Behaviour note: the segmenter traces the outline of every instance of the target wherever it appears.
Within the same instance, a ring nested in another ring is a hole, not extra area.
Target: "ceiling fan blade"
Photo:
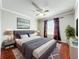
[[[32,1],[32,5],[36,7],[37,9],[41,9],[37,4]]]
[[[32,1],[32,5],[37,8],[37,11],[42,12],[44,10],[40,8],[36,3]]]
[[[49,12],[49,10],[45,10],[44,12]]]

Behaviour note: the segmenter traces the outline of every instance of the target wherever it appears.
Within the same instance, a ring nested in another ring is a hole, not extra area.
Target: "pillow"
[[[20,35],[17,33],[15,35],[16,40],[17,39],[21,39]]]
[[[22,39],[24,39],[28,38],[28,35],[24,34],[26,35],[20,35]]]
[[[37,36],[38,34],[36,31],[34,34],[30,34],[30,36]]]

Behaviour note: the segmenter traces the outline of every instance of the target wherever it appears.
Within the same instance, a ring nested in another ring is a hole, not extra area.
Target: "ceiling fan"
[[[36,3],[32,1],[32,5],[35,7],[37,12],[41,12],[39,13],[46,15],[44,14],[50,11],[47,9],[45,10],[39,7]],[[39,15],[38,13],[36,16]],[[35,11],[34,10],[34,12],[35,12]]]

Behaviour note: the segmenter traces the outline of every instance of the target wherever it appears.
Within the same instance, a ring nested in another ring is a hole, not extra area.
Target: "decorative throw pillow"
[[[26,35],[20,35],[22,39],[24,39],[28,38],[28,35],[24,34]]]

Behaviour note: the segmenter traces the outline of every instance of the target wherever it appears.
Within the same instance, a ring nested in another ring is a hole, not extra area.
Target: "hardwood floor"
[[[70,59],[70,56],[69,45],[64,43],[60,43],[63,45],[61,45],[60,54],[60,58],[63,59]]]
[[[2,50],[1,55],[1,59],[16,59],[14,55],[13,54],[12,49],[13,49],[15,48],[10,49],[12,48],[8,49]]]
[[[60,59],[70,59],[69,46],[67,44],[63,43],[61,43],[60,54]],[[13,54],[12,49],[5,49],[7,50],[2,50],[1,55],[1,59],[16,59],[14,55]]]

